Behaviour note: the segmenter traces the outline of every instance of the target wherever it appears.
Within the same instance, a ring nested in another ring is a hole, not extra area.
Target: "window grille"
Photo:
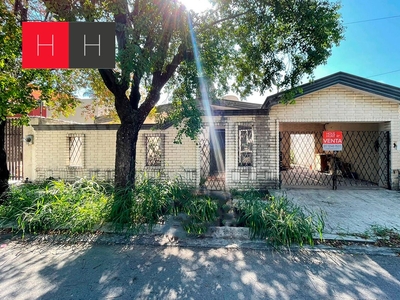
[[[69,166],[72,167],[83,167],[84,165],[84,153],[83,149],[84,145],[84,136],[82,135],[69,135],[68,137],[69,153]]]
[[[162,155],[163,157],[162,148],[162,137],[160,136],[146,136],[146,166],[161,166],[162,164]]]
[[[241,166],[252,166],[253,160],[253,131],[252,127],[239,127],[239,148],[238,159],[239,157],[238,165]]]

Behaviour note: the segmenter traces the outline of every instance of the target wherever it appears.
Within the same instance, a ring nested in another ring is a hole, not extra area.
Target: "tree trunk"
[[[0,120],[0,205],[5,199],[5,192],[8,188],[9,171],[7,167],[6,153],[5,148],[5,134],[6,120]]]
[[[115,175],[115,187],[123,189],[128,188],[134,188],[135,184],[136,160],[136,147],[138,138],[138,134],[142,124],[139,122],[130,123],[126,123],[122,122],[117,132],[116,146]]]

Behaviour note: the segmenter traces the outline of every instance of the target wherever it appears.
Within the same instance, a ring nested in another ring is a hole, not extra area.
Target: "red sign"
[[[342,151],[342,146],[343,138],[342,131],[323,131],[323,150],[326,151]]]
[[[22,22],[22,68],[68,68],[69,64],[69,38],[69,27],[67,22]]]

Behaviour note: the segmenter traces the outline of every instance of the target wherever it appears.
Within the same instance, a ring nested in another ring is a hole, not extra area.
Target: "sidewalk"
[[[288,199],[299,205],[310,209],[317,212],[322,211],[326,213],[326,219],[325,234],[336,234],[343,235],[362,234],[371,229],[371,225],[377,225],[382,227],[393,228],[400,230],[400,192],[383,189],[358,189],[352,190],[348,189],[344,190],[316,189],[284,189],[271,191],[275,195],[287,194]]]

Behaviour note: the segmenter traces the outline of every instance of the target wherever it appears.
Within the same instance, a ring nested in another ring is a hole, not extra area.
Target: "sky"
[[[341,0],[342,5],[341,12],[345,29],[345,38],[340,45],[332,50],[332,54],[326,65],[319,66],[314,73],[316,79],[341,71],[384,83],[400,87],[400,0]]]
[[[315,80],[340,71],[348,73],[395,86],[400,87],[400,0],[341,0],[342,7],[340,11],[345,29],[345,38],[338,47],[333,48],[332,53],[326,64],[318,67],[314,72]],[[189,9],[200,10],[206,8],[208,0],[181,0]],[[252,102],[261,102],[266,96],[253,95],[247,99]]]

